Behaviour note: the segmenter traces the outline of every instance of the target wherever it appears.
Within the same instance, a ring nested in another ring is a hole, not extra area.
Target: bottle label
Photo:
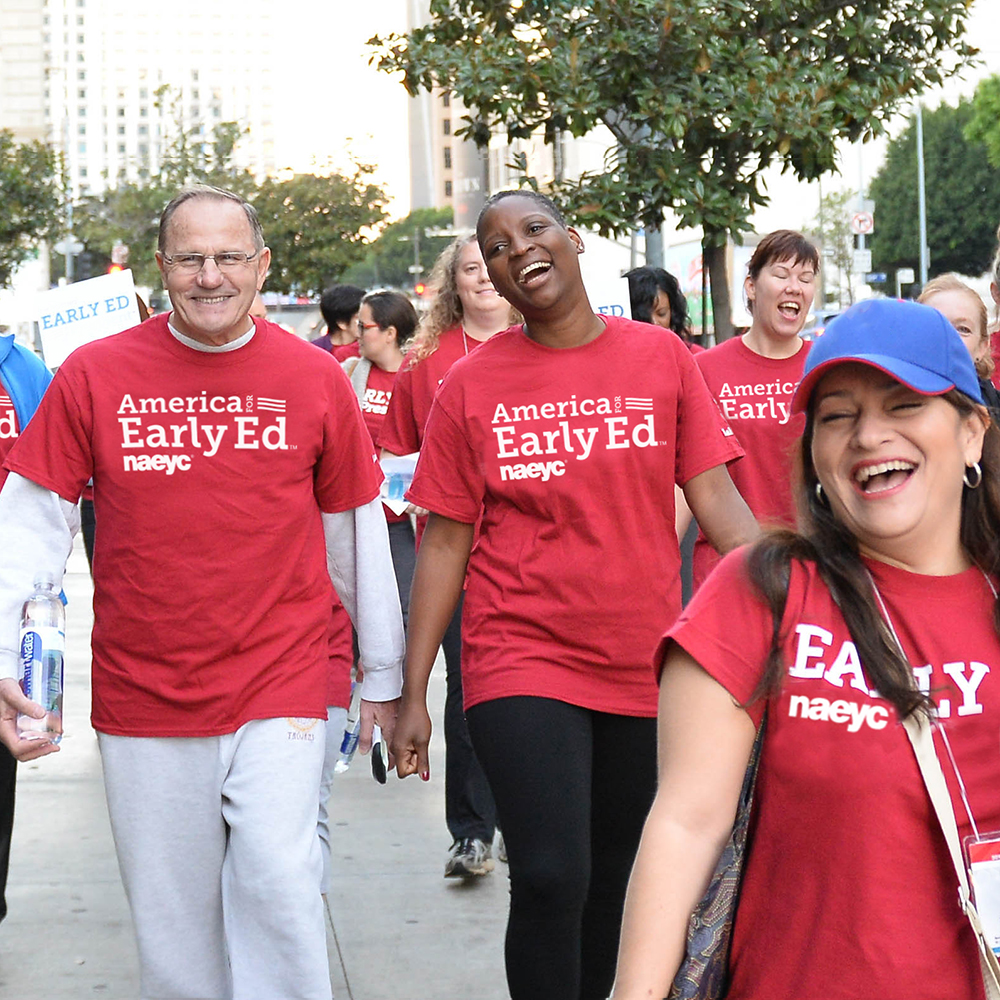
[[[21,630],[20,653],[20,684],[24,695],[50,712],[61,712],[63,684],[63,667],[65,644],[65,633],[53,626],[35,626]]]
[[[357,748],[359,737],[360,727],[356,726],[353,730],[346,730],[343,734],[340,749],[340,755],[349,758],[353,756]]]

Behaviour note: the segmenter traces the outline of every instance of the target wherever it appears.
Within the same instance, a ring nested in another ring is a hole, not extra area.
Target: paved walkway
[[[441,710],[445,694],[442,663],[430,682],[435,731],[431,749],[431,783],[412,778],[379,786],[371,777],[367,758],[357,758],[351,769],[336,779],[332,811],[334,885],[327,901],[331,976],[335,1000],[502,1000],[507,997],[502,958],[508,889],[505,867],[471,884],[442,879],[449,838],[444,822]],[[129,913],[118,874],[107,815],[95,734],[89,725],[89,650],[91,583],[80,543],[70,559],[65,588],[69,598],[65,736],[60,753],[20,767],[15,830],[7,895],[10,914],[0,926],[0,997],[16,1000],[81,1000],[90,996],[129,1000],[138,996],[138,969]]]

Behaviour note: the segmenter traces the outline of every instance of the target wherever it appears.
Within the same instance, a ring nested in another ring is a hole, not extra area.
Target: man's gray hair
[[[229,190],[209,185],[194,185],[183,190],[170,201],[163,210],[159,221],[158,242],[158,249],[161,253],[165,252],[168,227],[173,214],[182,204],[193,199],[202,198],[231,201],[239,205],[243,210],[250,226],[254,250],[259,253],[265,245],[262,229],[255,208],[239,195]]]

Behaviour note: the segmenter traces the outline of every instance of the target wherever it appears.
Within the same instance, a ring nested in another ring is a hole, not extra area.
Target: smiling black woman
[[[679,553],[674,526],[674,485],[680,484],[700,521],[722,552],[756,535],[757,525],[729,479],[725,464],[741,454],[682,341],[652,326],[593,313],[579,271],[583,240],[546,198],[531,192],[501,192],[489,201],[479,217],[478,236],[493,284],[526,321],[497,335],[451,369],[435,400],[409,499],[432,512],[419,554],[411,600],[408,663],[395,751],[400,775],[428,772],[426,686],[434,655],[468,571],[463,628],[463,676],[469,732],[496,799],[508,850],[512,894],[506,949],[508,983],[513,1000],[595,1000],[610,990],[625,886],[654,789],[656,689],[650,666],[656,630],[674,621],[680,609]],[[480,536],[473,551],[474,527],[481,514]]]

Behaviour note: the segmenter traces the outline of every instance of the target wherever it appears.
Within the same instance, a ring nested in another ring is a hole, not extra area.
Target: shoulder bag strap
[[[349,374],[349,378],[357,396],[360,405],[363,403],[369,374],[373,363],[368,358],[358,358],[356,362]]]
[[[959,902],[971,925],[979,946],[982,971],[987,1000],[1000,1000],[1000,965],[984,934],[978,914],[971,898],[969,883],[952,802],[934,745],[930,723],[923,712],[913,712],[905,719],[903,724],[911,743],[929,796],[948,847],[959,883]]]

